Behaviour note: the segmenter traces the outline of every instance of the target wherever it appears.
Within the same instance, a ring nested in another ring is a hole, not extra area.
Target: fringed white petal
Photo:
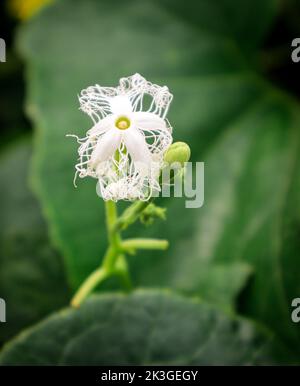
[[[144,135],[151,153],[158,156],[153,158],[159,158],[159,155],[163,155],[172,142],[172,130],[167,120],[160,117],[152,113],[146,112],[136,112],[132,114],[134,122],[135,127],[142,131]]]
[[[94,85],[96,86],[91,86],[86,89],[82,90],[79,97],[80,107],[81,110],[86,113],[90,116],[94,123],[96,123],[106,116],[111,113],[110,101],[112,97],[118,96],[118,89],[111,87],[102,87],[98,85]]]
[[[142,185],[141,185],[139,181],[129,178],[122,178],[116,181],[111,182],[107,184],[102,180],[104,179],[99,179],[97,186],[97,190],[99,195],[105,200],[111,200],[115,201],[122,200],[133,200],[137,199],[142,200],[148,200],[149,191],[147,187],[146,188]]]
[[[121,144],[119,148],[119,160],[111,159],[111,163],[110,168],[114,168],[115,173],[108,176],[109,173],[98,175],[99,183],[98,188],[104,200],[112,200],[116,201],[120,199],[125,200],[132,200],[136,199],[143,200],[148,200],[154,191],[160,191],[158,180],[161,163],[154,161],[146,141],[145,137],[142,132],[133,127],[122,132],[122,137]]]
[[[80,108],[92,118],[94,125],[87,133],[85,138],[76,138],[80,145],[78,150],[79,160],[76,166],[76,172],[80,177],[91,176],[98,179],[98,189],[105,200],[148,200],[152,193],[160,190],[158,179],[164,153],[172,142],[172,131],[166,116],[172,97],[166,86],[161,87],[149,82],[139,74],[125,78],[121,78],[118,87],[102,87],[98,85],[92,86],[82,91],[79,98]],[[121,119],[129,123],[128,127],[123,127],[116,122]]]
[[[119,129],[112,128],[103,135],[103,136],[99,138],[96,146],[91,155],[91,165],[94,169],[101,162],[107,161],[110,157],[114,155],[120,144],[122,135]]]
[[[143,130],[147,130],[151,129],[158,130],[163,130],[167,128],[167,126],[165,120],[153,113],[149,112],[134,112],[132,115],[134,122],[135,125],[139,128]]]
[[[110,129],[113,125],[114,120],[112,115],[110,115],[102,119],[98,122],[90,129],[88,130],[87,135],[90,137],[98,136],[104,133]]]
[[[168,111],[168,109],[173,97],[166,86],[161,87],[148,81],[139,74],[135,74],[127,78],[123,78],[120,80],[120,84],[118,88],[120,94],[126,94],[131,101],[133,107],[133,111],[144,111],[153,113],[159,116],[164,119]]]
[[[138,163],[136,162],[143,163],[148,166],[152,163],[151,153],[147,145],[144,135],[138,130],[134,128],[131,128],[123,132],[123,140],[126,147],[131,157],[133,162]]]
[[[119,95],[110,99],[110,104],[111,112],[116,115],[127,115],[131,113],[132,111],[132,105],[130,99],[125,95]]]
[[[111,103],[115,96],[125,96],[129,99],[133,111],[145,111],[154,113],[164,119],[167,113],[173,97],[166,86],[159,86],[148,81],[139,74],[135,74],[126,78],[121,78],[117,87],[102,87],[99,85],[91,86],[81,91],[79,98],[81,110],[88,114],[95,123],[109,114],[113,113]]]

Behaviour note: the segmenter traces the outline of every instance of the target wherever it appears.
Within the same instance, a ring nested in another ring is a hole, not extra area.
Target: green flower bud
[[[174,163],[178,163],[183,167],[185,162],[188,162],[190,158],[191,152],[190,148],[186,143],[182,142],[175,142],[169,147],[164,156],[164,161],[170,165]]]
[[[158,206],[153,203],[150,203],[143,211],[140,216],[140,219],[143,224],[148,225],[152,224],[153,223],[155,219],[159,219],[164,220],[166,219],[166,208],[163,208]]]

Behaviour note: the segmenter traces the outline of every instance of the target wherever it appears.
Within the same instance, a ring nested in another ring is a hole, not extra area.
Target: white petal
[[[153,113],[147,112],[135,112],[132,114],[132,118],[134,121],[135,126],[143,130],[160,130],[166,129],[166,123],[164,119]]]
[[[147,145],[145,138],[141,132],[137,129],[133,127],[129,129],[124,131],[123,137],[125,145],[133,161],[145,164],[150,166],[152,161],[151,153]]]
[[[108,160],[110,156],[112,156],[117,149],[120,143],[121,139],[121,131],[117,129],[113,128],[108,131],[101,137],[99,139],[94,151],[93,152],[91,156],[91,163],[93,167],[97,166],[98,163]]]
[[[112,97],[110,100],[110,104],[111,110],[113,114],[122,115],[122,114],[126,115],[131,113],[132,111],[132,105],[130,100],[127,96],[123,95],[119,95],[115,97]]]
[[[104,133],[111,128],[114,124],[114,119],[113,115],[110,115],[102,119],[97,123],[89,130],[88,129],[87,135],[91,136],[96,136]]]

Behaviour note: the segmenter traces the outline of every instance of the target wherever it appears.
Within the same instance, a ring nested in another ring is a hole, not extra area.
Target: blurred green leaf
[[[259,100],[243,116],[238,118],[206,154],[206,179],[205,184],[206,202],[194,224],[195,237],[189,243],[191,264],[187,267],[179,266],[178,271],[182,281],[192,280],[198,274],[192,271],[196,261],[208,264],[210,260],[214,265],[247,262],[253,267],[253,275],[249,286],[243,296],[240,311],[265,323],[278,332],[295,351],[299,353],[300,327],[291,321],[291,302],[300,292],[298,251],[299,247],[300,213],[299,188],[300,180],[299,169],[300,119],[298,106],[284,97],[270,90],[263,100]],[[178,252],[182,254],[188,243],[186,240],[181,247],[177,244]]]
[[[17,56],[13,52],[8,49],[6,55],[6,63],[0,66],[0,102],[1,110],[0,119],[1,135],[0,150],[4,149],[8,142],[13,142],[15,138],[17,138],[24,133],[29,132],[29,128],[28,121],[24,119],[23,103],[24,97],[24,89],[23,64]],[[3,32],[1,29],[1,35]],[[3,20],[1,20],[2,25]]]
[[[60,258],[50,245],[47,234],[47,230],[38,205],[27,185],[27,173],[31,148],[29,141],[24,140],[7,149],[1,157],[0,168],[0,209],[1,213],[0,220],[0,297],[6,301],[7,323],[0,323],[0,343],[9,339],[23,328],[39,320],[49,313],[68,303],[68,292],[62,263]]]
[[[112,295],[100,295],[92,297],[78,310],[65,310],[51,316],[41,323],[25,332],[7,345],[0,356],[0,364],[5,365],[147,365],[203,365],[207,364],[238,365],[269,364],[274,362],[269,354],[273,339],[247,320],[230,317],[214,308],[203,303],[188,300],[165,293],[149,291],[140,291],[130,296]]]
[[[111,1],[66,1],[58,3],[44,12],[22,31],[20,47],[28,63],[29,81],[28,109],[38,128],[34,175],[36,189],[41,199],[56,242],[65,256],[69,276],[74,289],[97,266],[106,244],[102,203],[95,193],[95,180],[83,181],[75,192],[72,182],[77,145],[63,137],[67,133],[83,134],[92,124],[77,109],[76,93],[91,84],[115,85],[120,77],[139,72],[150,80],[168,85],[175,96],[169,119],[174,127],[174,140],[182,140],[191,145],[193,161],[206,161],[205,203],[203,208],[193,210],[184,208],[184,199],[162,200],[168,208],[168,222],[146,230],[135,227],[129,234],[157,235],[170,238],[171,248],[167,253],[141,255],[130,258],[135,284],[168,286],[189,292],[198,290],[202,297],[221,303],[226,291],[225,302],[230,303],[244,284],[246,267],[252,266],[253,276],[243,301],[243,311],[263,321],[276,330],[294,350],[299,352],[299,329],[291,322],[289,306],[293,297],[299,296],[298,266],[299,212],[297,155],[299,140],[299,107],[260,78],[254,66],[258,48],[276,13],[278,1],[238,0],[174,2],[149,0]],[[234,268],[239,276],[230,292],[228,282],[232,279]],[[239,263],[244,269],[235,269]]]

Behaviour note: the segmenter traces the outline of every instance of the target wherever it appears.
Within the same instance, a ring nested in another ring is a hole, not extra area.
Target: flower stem
[[[116,247],[120,244],[120,236],[118,232],[114,227],[117,220],[117,208],[115,202],[111,201],[106,201],[105,203],[106,217],[106,223],[108,235],[108,240],[111,246]]]
[[[121,239],[118,231],[114,230],[114,225],[117,219],[117,210],[115,202],[111,201],[105,201],[106,218],[106,222],[108,237],[109,245],[110,245],[104,257],[101,267],[92,272],[83,283],[78,290],[71,301],[71,305],[74,307],[78,307],[87,296],[94,290],[96,286],[106,278],[112,274],[114,268],[115,262],[118,256],[118,251],[121,241]]]
[[[109,247],[105,255],[102,263],[102,267],[103,267],[109,272],[111,272],[114,268],[115,262],[118,256],[118,251],[113,248],[114,247]]]
[[[127,263],[126,258],[123,254],[122,254],[118,256],[118,259],[116,263],[116,269],[115,271],[118,276],[119,276],[123,283],[124,287],[127,291],[130,291],[132,289],[132,285],[129,272]]]
[[[129,239],[122,241],[121,245],[124,250],[127,251],[125,250],[145,249],[164,250],[168,248],[169,244],[170,243],[166,240],[140,238],[137,238],[133,239]]]
[[[168,247],[168,240],[148,239],[139,238],[135,239],[121,240],[120,231],[126,228],[137,220],[143,211],[154,199],[148,201],[136,201],[124,211],[122,215],[118,218],[116,204],[112,201],[105,201],[106,222],[109,246],[103,259],[102,264],[98,269],[91,273],[79,288],[71,301],[72,307],[79,307],[86,297],[103,281],[108,277],[114,275],[118,275],[122,281],[126,290],[130,290],[132,286],[126,260],[124,253],[128,253],[133,252],[137,249],[156,249],[163,250]]]
[[[84,282],[74,296],[71,301],[71,306],[77,308],[78,308],[87,296],[92,292],[94,288],[108,276],[108,272],[103,268],[101,267],[93,272]]]

